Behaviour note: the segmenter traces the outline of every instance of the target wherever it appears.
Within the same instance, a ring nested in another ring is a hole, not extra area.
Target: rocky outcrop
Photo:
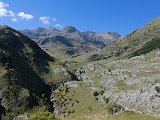
[[[159,75],[160,70],[159,65],[160,65],[159,60],[160,51],[154,51],[152,52],[142,56],[130,58],[131,59],[126,59],[115,61],[109,61],[103,60],[95,62],[89,63],[88,65],[80,67],[77,71],[76,74],[79,80],[86,82],[93,92],[99,90],[104,89],[105,93],[104,91],[103,97],[109,98],[109,102],[116,102],[121,105],[127,110],[136,112],[158,116],[160,115],[160,92],[159,94],[160,83],[159,79],[160,77],[160,73]]]

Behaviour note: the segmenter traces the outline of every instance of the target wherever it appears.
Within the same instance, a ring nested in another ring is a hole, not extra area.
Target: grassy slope
[[[59,91],[59,89],[55,91],[56,97],[59,103],[60,104],[61,104],[63,109],[67,112],[74,111],[74,112],[68,115],[71,117],[78,117],[86,115],[93,115],[97,113],[104,114],[105,114],[105,110],[104,106],[100,106],[102,105],[97,101],[95,99],[92,94],[92,92],[86,83],[80,81],[76,83],[80,86],[78,87],[69,87],[68,92],[62,92],[62,90],[65,91],[65,87],[61,87]],[[60,94],[61,92],[61,96]],[[64,101],[66,102],[63,102]]]
[[[145,115],[134,113],[121,113],[123,114],[119,114],[114,116],[105,116],[101,115],[89,116],[80,117],[74,118],[67,118],[62,120],[159,120],[160,118],[153,117]]]
[[[123,38],[122,38],[114,43],[112,45],[108,46],[102,50],[96,59],[106,59],[110,58],[113,59],[130,57],[137,56],[141,54],[144,54],[149,52],[155,49],[159,48],[159,41],[160,35],[159,37],[160,29],[160,19],[157,19],[155,20],[146,26],[142,29],[138,30],[135,31]],[[91,57],[93,59],[93,60],[95,59]]]
[[[75,82],[80,86],[78,87],[69,87],[69,84],[68,87],[68,92],[60,92],[58,91],[65,91],[65,87],[60,87],[61,90],[57,89],[55,92],[57,97],[57,99],[62,106],[62,107],[66,112],[70,111],[69,116],[68,116],[65,118],[58,117],[61,118],[63,120],[159,120],[160,118],[152,117],[152,116],[135,113],[122,113],[114,116],[110,115],[108,117],[107,108],[107,104],[103,104],[99,101],[95,100],[95,97],[93,97],[93,93],[92,91],[85,82],[81,81],[79,82]],[[72,113],[73,109],[75,111]],[[59,93],[60,93],[62,94],[60,95]],[[64,101],[66,102],[63,102]]]

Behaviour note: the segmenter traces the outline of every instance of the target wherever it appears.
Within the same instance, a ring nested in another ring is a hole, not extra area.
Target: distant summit
[[[113,36],[118,39],[122,36],[116,32],[109,32],[106,34]]]
[[[98,59],[105,59],[113,57],[121,57],[126,58],[135,56],[139,56],[139,55],[148,53],[152,51],[160,48],[160,20],[159,18],[154,20],[148,24],[143,28],[138,30],[136,30],[129,34],[127,36],[120,39],[111,45],[107,47],[104,48],[101,52]],[[119,36],[115,34],[111,33],[108,34],[113,35],[114,35],[115,38],[117,36],[119,39]]]
[[[67,26],[65,27],[64,28],[64,32],[69,33],[79,32],[75,27],[71,26]]]
[[[66,26],[63,30],[59,30],[55,28],[47,28],[49,29],[42,28],[38,28],[34,30],[21,30],[20,32],[25,35],[29,37],[36,42],[45,50],[46,50],[51,53],[55,53],[56,55],[56,51],[59,51],[62,55],[76,56],[82,53],[94,52],[104,47],[109,45],[120,38],[121,37],[119,34],[115,32],[103,33],[92,32],[92,31],[81,32],[74,27],[72,26]]]

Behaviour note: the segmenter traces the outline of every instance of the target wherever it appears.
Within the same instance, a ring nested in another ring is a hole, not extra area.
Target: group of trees
[[[5,64],[10,62],[9,53],[3,50],[0,50],[0,63]]]

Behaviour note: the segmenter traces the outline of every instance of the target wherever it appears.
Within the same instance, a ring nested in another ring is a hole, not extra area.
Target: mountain
[[[50,88],[42,78],[42,74],[48,74],[49,72],[49,62],[53,62],[54,58],[50,56],[45,52],[34,42],[29,38],[25,36],[13,29],[7,26],[0,26],[0,83],[1,81],[0,88],[0,105],[3,110],[1,108],[0,117],[1,117],[4,112],[6,113],[6,117],[3,119],[8,120],[9,120],[15,116],[15,115],[23,113],[28,110],[30,110],[35,106],[39,105],[40,104],[40,100],[43,101],[43,96],[47,96],[50,92]]]
[[[104,119],[121,120],[130,119],[159,120],[160,114],[159,108],[160,94],[160,41],[160,19],[157,19],[152,22],[141,29],[137,30],[122,38],[118,34],[113,32],[106,33],[96,33],[91,31],[83,32],[78,31],[75,27],[68,26],[63,29],[65,30],[58,30],[54,28],[44,29],[46,28],[39,28],[35,30],[24,30],[28,37],[7,26],[1,26],[0,29],[0,110],[0,116],[5,120],[10,120],[14,118],[24,120],[37,120],[41,119],[48,120],[52,120],[56,119],[54,115],[59,119],[72,120],[86,119],[91,120],[95,119],[100,120]],[[41,48],[54,55],[57,54],[60,59],[55,59],[42,50]],[[89,52],[97,50],[96,53],[88,58],[89,54],[78,55],[84,52]],[[80,55],[69,59],[65,59],[66,54],[73,56]],[[40,48],[37,44],[38,43],[42,47]],[[106,41],[107,38],[110,41]],[[78,45],[77,48],[74,46]]]
[[[106,47],[102,50],[101,50],[99,55],[90,56],[92,60],[101,59],[106,59],[111,58],[109,59],[116,58],[128,58],[141,55],[141,54],[145,54],[156,49],[159,49],[160,47],[160,34],[159,36],[160,30],[160,19],[156,19],[147,25],[142,29],[133,31],[133,32],[127,35],[127,36],[120,39],[111,45]]]
[[[112,43],[121,37],[118,33],[113,32],[105,33],[98,33],[90,31],[85,32],[81,32],[76,29],[75,27],[71,26],[66,26],[63,30],[59,30],[55,28],[47,28],[49,29],[42,28],[38,28],[34,30],[21,30],[20,32],[25,35],[29,37],[33,40],[37,42],[43,49],[48,51],[50,53],[56,54],[59,52],[60,54],[72,56],[76,56],[82,53],[94,52]]]
[[[78,78],[81,82],[77,83],[80,87],[76,87],[77,91],[83,91],[83,94],[80,94],[74,98],[70,95],[74,99],[78,99],[79,103],[72,107],[76,112],[73,114],[79,114],[80,110],[84,115],[83,111],[93,113],[98,113],[103,115],[103,111],[107,108],[112,114],[119,112],[125,112],[140,113],[144,115],[149,115],[156,116],[158,120],[160,116],[160,66],[160,19],[156,19],[147,25],[143,28],[135,31],[125,37],[118,40],[112,44],[104,48],[98,53],[90,57],[90,62],[85,64],[77,69],[76,74]],[[83,96],[87,96],[87,100],[82,101]],[[79,109],[84,103],[86,107],[81,108],[84,110]],[[74,88],[70,88],[70,91],[76,89]],[[129,116],[122,119],[130,118],[130,114]],[[97,102],[94,101],[93,96],[94,96]],[[95,104],[91,105],[92,101]],[[67,94],[73,94],[72,92]],[[67,85],[70,86],[71,83]]]

